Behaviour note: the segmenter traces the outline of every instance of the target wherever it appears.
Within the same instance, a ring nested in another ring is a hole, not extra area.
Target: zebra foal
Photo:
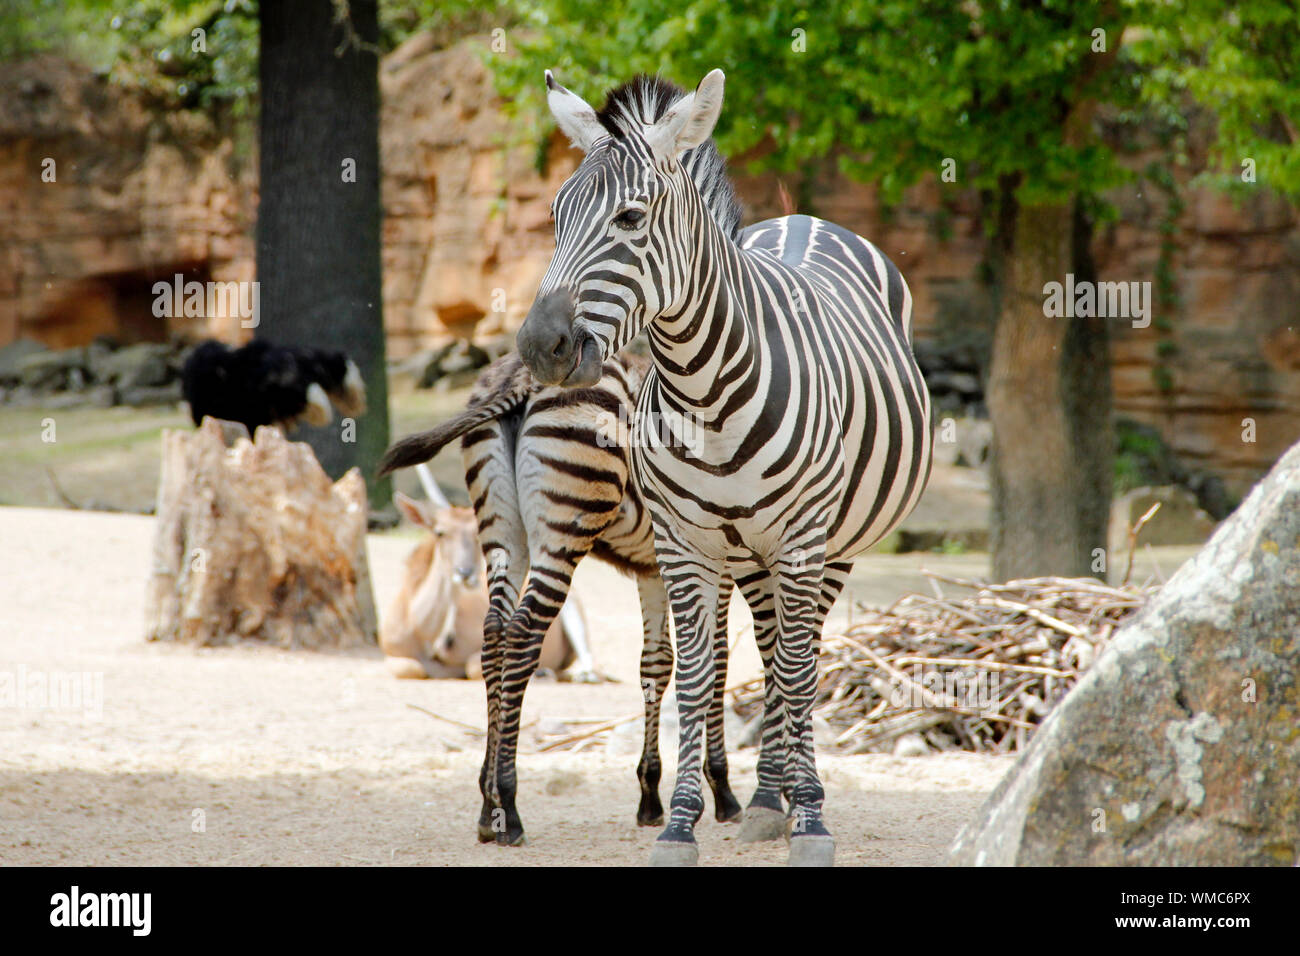
[[[769,220],[736,233],[720,228],[683,160],[710,138],[722,106],[724,75],[715,69],[689,95],[655,78],[641,78],[615,92],[636,110],[638,122],[615,124],[546,74],[549,107],[561,130],[587,155],[554,199],[556,250],[517,340],[521,356],[540,381],[578,389],[599,379],[601,365],[647,329],[652,365],[638,399],[630,442],[632,472],[651,513],[658,559],[676,626],[680,728],[678,775],[666,824],[650,860],[665,865],[697,862],[694,828],[702,812],[701,761],[704,721],[714,679],[714,608],[729,573],[752,607],[765,674],[765,709],[757,788],[745,816],[769,837],[777,820],[789,827],[791,865],[830,865],[835,846],[823,818],[824,791],[815,766],[811,725],[821,627],[857,556],[899,524],[922,494],[930,467],[929,396],[911,351],[911,295],[896,267],[868,241],[837,225],[800,214]],[[692,441],[678,441],[660,422],[692,422]]]

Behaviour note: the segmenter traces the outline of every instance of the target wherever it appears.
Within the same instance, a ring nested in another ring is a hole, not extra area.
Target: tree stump
[[[146,607],[147,639],[212,646],[251,638],[284,648],[347,648],[377,643],[377,625],[365,548],[368,508],[364,481],[355,467],[332,485],[308,444],[288,441],[276,428],[260,427],[251,442],[242,426],[207,418],[197,431],[164,430],[152,568]]]

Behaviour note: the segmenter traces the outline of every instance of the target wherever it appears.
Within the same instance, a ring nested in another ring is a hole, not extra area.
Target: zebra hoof
[[[483,844],[496,842],[497,833],[490,825],[486,826],[481,824],[477,828],[477,836],[478,842]]]
[[[657,841],[653,846],[650,859],[650,867],[680,867],[697,866],[699,855],[698,845],[694,843],[661,841]]]
[[[744,811],[738,841],[742,843],[751,843],[766,842],[784,839],[786,834],[786,815],[782,811],[760,806],[751,806]]]
[[[724,807],[717,810],[715,814],[715,818],[718,823],[729,824],[739,823],[743,821],[745,815],[743,810],[737,805],[733,807]]]
[[[834,865],[834,841],[832,837],[820,835],[802,835],[791,838],[788,860],[788,865],[794,867],[830,867]]]

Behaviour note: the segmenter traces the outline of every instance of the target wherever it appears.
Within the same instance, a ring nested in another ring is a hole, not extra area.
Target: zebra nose
[[[563,381],[573,369],[578,351],[572,325],[574,306],[572,297],[566,289],[556,289],[535,301],[517,335],[517,346],[521,357],[535,377],[544,384],[557,384]]]

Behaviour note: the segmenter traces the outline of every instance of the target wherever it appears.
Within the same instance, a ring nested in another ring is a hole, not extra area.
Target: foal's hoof
[[[483,844],[495,842],[497,838],[497,832],[489,825],[479,824],[477,828],[477,836],[478,842]]]
[[[751,806],[744,811],[738,841],[742,843],[757,843],[784,839],[786,835],[786,815],[782,811],[760,806]]]
[[[658,841],[653,845],[649,864],[653,867],[681,867],[694,866],[698,864],[699,852],[697,843]]]
[[[824,835],[801,835],[791,838],[788,860],[788,865],[794,867],[829,867],[834,865],[834,841],[832,837]]]

